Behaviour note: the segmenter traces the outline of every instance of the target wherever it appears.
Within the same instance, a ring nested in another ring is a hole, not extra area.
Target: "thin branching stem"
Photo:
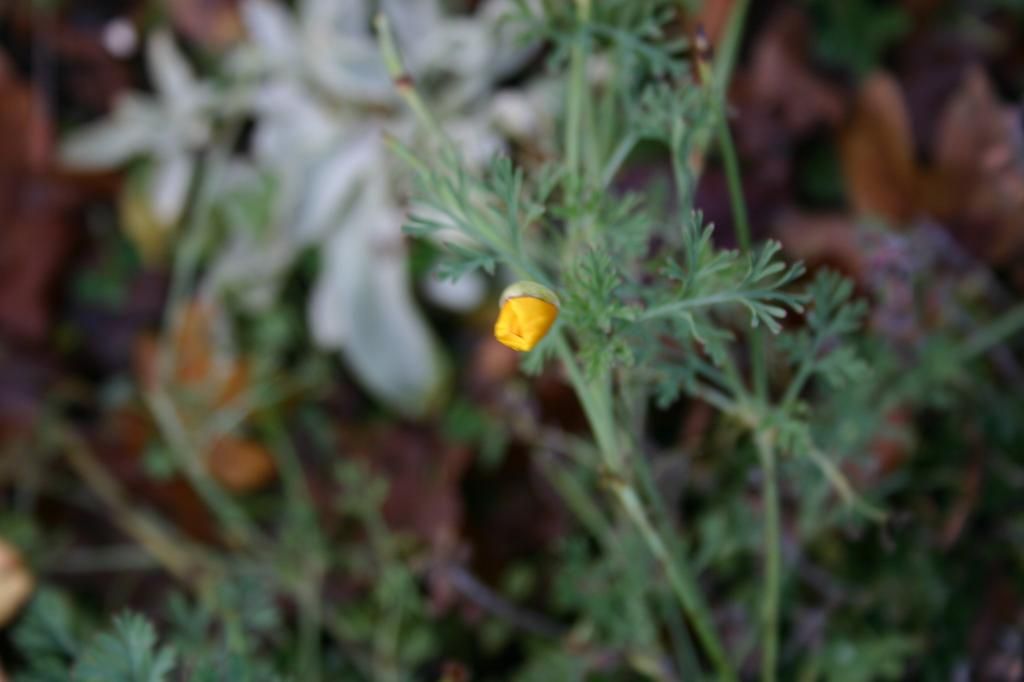
[[[816,464],[846,504],[859,511],[868,518],[879,523],[886,521],[887,515],[885,511],[869,503],[856,493],[849,481],[830,458],[816,447],[810,447],[806,451],[812,462]]]
[[[584,7],[586,3],[580,2],[578,9],[578,25],[570,56],[568,95],[566,114],[565,135],[566,163],[568,171],[566,177],[568,191],[574,195],[578,190],[578,184],[582,174],[580,163],[581,156],[582,130],[586,84],[586,69],[587,50],[586,19]]]
[[[781,554],[780,507],[775,447],[767,433],[758,433],[755,438],[763,472],[763,509],[765,562],[761,612],[762,640],[762,651],[761,666],[763,682],[775,682],[777,673],[779,630],[779,609],[781,585]]]
[[[213,557],[153,517],[135,508],[120,484],[105,468],[82,437],[68,428],[60,428],[60,445],[65,458],[79,477],[110,511],[115,523],[170,574],[197,593],[201,593],[206,582],[221,569]]]
[[[769,301],[778,298],[777,292],[770,290],[738,290],[736,291],[725,291],[709,295],[673,301],[649,308],[639,315],[639,320],[648,320],[671,316],[691,310],[717,305],[743,303],[753,300]]]
[[[736,680],[736,675],[714,630],[711,615],[701,597],[694,578],[682,558],[673,553],[652,522],[636,490],[629,482],[622,469],[624,459],[615,434],[614,418],[607,400],[610,389],[603,383],[596,392],[593,383],[588,381],[579,367],[565,338],[560,335],[555,341],[557,354],[568,372],[570,381],[580,400],[606,466],[615,475],[614,494],[628,517],[635,526],[650,551],[666,572],[672,589],[718,674],[721,680]]]
[[[739,168],[738,158],[731,132],[724,103],[722,102],[717,120],[717,135],[729,192],[730,203],[737,239],[743,253],[750,253],[752,248],[751,235],[748,213],[743,193],[742,180]]]
[[[780,584],[781,580],[780,507],[776,469],[776,454],[774,445],[764,433],[758,432],[755,437],[764,472],[763,492],[764,508],[765,575],[762,599],[762,681],[774,682],[777,670]],[[740,0],[734,7],[726,33],[725,55],[715,66],[715,85],[718,89],[719,115],[717,119],[716,131],[728,187],[736,235],[742,250],[749,254],[752,248],[751,230],[736,150],[729,125],[724,94],[724,84],[731,73],[748,4],[747,0]],[[751,333],[750,353],[754,392],[762,405],[768,401],[768,386],[765,330],[755,328]],[[755,429],[764,427],[755,423]]]
[[[448,139],[444,131],[418,93],[412,75],[406,71],[395,43],[387,16],[382,11],[374,18],[374,26],[378,39],[382,58],[389,75],[393,80],[398,93],[433,137],[446,143]]]
[[[179,470],[183,472],[196,492],[227,532],[226,540],[239,546],[248,547],[258,540],[265,541],[261,534],[242,509],[212,478],[203,465],[203,451],[191,436],[182,421],[173,400],[161,387],[145,393],[145,401],[161,434],[175,458]]]
[[[996,320],[979,330],[966,341],[963,350],[964,356],[968,359],[980,356],[1007,340],[1014,335],[1024,330],[1024,303],[1012,308]]]

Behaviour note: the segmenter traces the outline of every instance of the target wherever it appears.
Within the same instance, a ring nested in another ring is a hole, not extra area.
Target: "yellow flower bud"
[[[559,303],[556,295],[549,289],[537,283],[524,281],[510,285],[503,293],[500,300],[501,309],[494,328],[494,335],[499,342],[517,351],[524,352],[533,349],[547,333],[559,314]]]

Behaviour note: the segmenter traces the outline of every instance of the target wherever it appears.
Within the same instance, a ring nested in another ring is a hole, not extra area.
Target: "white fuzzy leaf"
[[[361,196],[349,219],[325,247],[323,270],[310,302],[310,323],[315,341],[324,347],[340,349],[347,364],[363,386],[384,403],[408,416],[420,416],[430,409],[447,379],[444,360],[410,293],[404,251],[401,247],[400,216],[388,203],[380,183],[373,183]]]
[[[304,54],[306,68],[321,86],[339,98],[352,100],[367,104],[387,104],[396,98],[393,84],[387,73],[380,56],[379,49],[372,40],[361,38],[344,38],[339,42],[337,36],[321,34],[309,36],[309,43]]]
[[[346,206],[355,202],[367,181],[367,175],[380,174],[384,162],[380,147],[379,134],[376,129],[366,129],[358,132],[333,149],[315,169],[309,181],[296,226],[296,236],[303,242],[318,241],[341,220],[345,219]]]
[[[443,17],[438,0],[381,0],[381,7],[387,15],[398,43],[402,48],[403,55],[413,69],[424,64],[424,58],[435,51],[438,41],[439,32],[443,27]],[[449,59],[458,59],[458,55],[449,55]]]
[[[301,40],[296,24],[288,11],[281,4],[267,0],[249,0],[242,4],[242,18],[251,39],[258,44],[262,52],[272,61],[282,63],[296,60],[301,48]]]
[[[425,277],[422,283],[424,293],[428,299],[437,305],[457,313],[467,313],[476,309],[482,302],[487,290],[486,282],[478,272],[468,272],[455,281],[439,278],[437,274],[432,272]]]
[[[153,211],[161,225],[174,226],[183,214],[193,174],[195,161],[190,154],[184,151],[156,158],[155,165],[149,180],[149,193]]]
[[[159,120],[158,113],[148,100],[131,96],[123,98],[113,117],[81,128],[70,134],[62,141],[59,153],[62,162],[70,167],[85,170],[101,170],[115,168],[152,148],[155,124]]]
[[[192,98],[197,87],[197,82],[190,66],[184,56],[179,50],[170,34],[163,29],[152,33],[147,43],[147,64],[150,75],[157,90],[164,99],[172,103],[182,98]]]

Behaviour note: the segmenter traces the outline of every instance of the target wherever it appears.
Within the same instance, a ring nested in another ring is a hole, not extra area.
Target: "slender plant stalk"
[[[736,233],[741,249],[745,253],[750,253],[752,246],[747,208],[743,195],[742,182],[736,150],[729,126],[724,105],[722,105],[717,124],[717,135],[729,192],[730,202]]]
[[[173,401],[161,387],[145,393],[146,403],[162,435],[176,458],[176,463],[197,493],[225,529],[228,540],[240,546],[251,546],[261,535],[242,508],[211,478],[201,463],[202,454],[181,420]]]
[[[982,328],[966,341],[963,352],[966,358],[973,358],[985,353],[1024,329],[1024,303],[1012,308],[995,321]]]
[[[769,436],[758,433],[756,440],[763,471],[763,512],[765,547],[764,585],[763,589],[761,614],[762,636],[762,654],[761,665],[763,682],[772,682],[776,680],[779,632],[779,610],[781,583],[780,509],[776,465],[776,452]]]
[[[588,46],[585,26],[589,13],[589,1],[579,0],[576,5],[579,24],[570,57],[568,94],[566,115],[565,144],[568,171],[567,176],[570,191],[578,190],[578,181],[582,174],[580,165],[582,134],[583,110],[586,92],[586,77],[585,70]]]
[[[91,449],[79,435],[67,429],[60,429],[60,440],[63,453],[69,464],[90,489],[112,512],[111,517],[120,528],[143,548],[170,574],[197,593],[201,593],[208,579],[219,570],[216,561],[196,546],[150,516],[134,508],[120,484],[107,471],[94,455]]]
[[[381,54],[387,70],[394,82],[397,92],[427,129],[429,133],[441,142],[448,143],[448,139],[442,128],[418,94],[411,74],[406,72],[396,45],[394,39],[387,16],[382,11],[374,18],[374,27],[378,38]]]
[[[301,462],[284,425],[276,414],[271,413],[264,421],[263,430],[266,440],[271,444],[277,467],[287,496],[289,521],[284,527],[309,539],[309,549],[304,554],[301,565],[303,578],[301,584],[288,586],[292,591],[298,606],[299,634],[299,661],[297,669],[301,679],[317,682],[322,679],[321,664],[321,639],[323,626],[322,593],[324,575],[326,571],[325,540],[317,521],[316,510]]]
[[[717,125],[718,139],[726,176],[731,208],[737,237],[742,251],[747,254],[751,253],[752,245],[747,207],[745,202],[737,154],[723,105]],[[767,372],[764,330],[759,328],[751,330],[751,359],[753,382],[756,395],[763,401],[767,398]]]
[[[570,381],[582,404],[590,426],[593,431],[606,466],[618,475],[613,486],[614,494],[631,521],[637,528],[649,550],[665,570],[674,593],[717,672],[720,679],[729,681],[738,679],[715,632],[709,611],[701,597],[694,578],[682,558],[674,555],[653,524],[634,487],[622,473],[623,456],[616,442],[613,414],[607,407],[607,401],[595,392],[579,368],[565,339],[560,336],[555,341],[558,355],[569,374]],[[602,387],[607,396],[608,388]]]
[[[765,561],[761,616],[762,632],[762,681],[769,682],[776,681],[779,632],[779,609],[781,574],[780,506],[774,445],[759,423],[754,423],[752,427],[763,470],[764,531]],[[747,0],[741,0],[734,8],[726,35],[728,61],[722,59],[716,66],[715,87],[719,89],[719,113],[716,131],[729,193],[736,234],[742,251],[749,254],[752,248],[751,230],[736,150],[729,125],[724,97],[724,84],[733,67],[737,47],[748,4]],[[765,331],[756,328],[751,335],[750,352],[754,391],[761,405],[767,404],[768,396]]]
[[[734,0],[729,19],[720,43],[717,47],[713,73],[714,81],[718,86],[723,88],[730,82],[737,58],[744,25],[751,0]]]
[[[613,411],[611,407],[611,384],[607,377],[598,382],[589,381],[583,376],[566,340],[560,335],[555,341],[558,354],[569,375],[572,384],[585,412],[606,466],[611,472],[615,481],[613,490],[627,516],[637,528],[652,554],[665,570],[673,590],[721,679],[734,680],[736,675],[714,630],[709,611],[702,601],[694,579],[680,557],[675,557],[651,520],[635,489],[625,475],[623,454],[617,439]],[[566,112],[565,141],[568,167],[567,192],[579,192],[577,178],[583,173],[579,167],[583,115],[587,94],[585,70],[588,46],[585,24],[589,18],[590,0],[577,0],[577,17],[580,24],[571,55]]]

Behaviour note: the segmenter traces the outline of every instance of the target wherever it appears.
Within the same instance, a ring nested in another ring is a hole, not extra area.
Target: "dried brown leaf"
[[[944,109],[938,128],[934,153],[936,168],[926,198],[930,207],[939,217],[952,223],[960,239],[982,257],[995,264],[1007,264],[1024,250],[1024,224],[1020,221],[1024,211],[1024,139],[1019,122],[1019,110],[1000,101],[986,73],[981,68],[973,68],[964,75],[961,84]]]
[[[860,89],[852,115],[839,134],[840,158],[851,202],[858,213],[882,217],[897,227],[917,216],[918,169],[916,165],[910,121],[903,95],[895,78],[883,71],[867,78]]]
[[[826,266],[838,270],[857,281],[861,280],[865,266],[865,256],[859,243],[856,223],[850,216],[838,213],[816,214],[791,212],[780,220],[775,233],[788,253],[812,267]]]
[[[173,401],[184,425],[190,432],[201,433],[211,415],[236,403],[250,388],[249,364],[246,360],[216,346],[216,328],[219,311],[207,304],[192,301],[184,305],[175,319],[175,324],[168,356],[172,364],[167,369],[172,398],[184,394],[187,398]],[[274,477],[276,470],[271,454],[257,442],[227,434],[203,444],[208,472],[229,490],[242,493],[261,487]],[[141,384],[150,391],[159,386],[160,344],[153,336],[143,336],[138,340],[136,352],[136,373]]]
[[[273,457],[265,447],[254,441],[231,436],[223,436],[215,441],[208,451],[206,457],[207,468],[211,475],[227,489],[240,494],[262,488],[276,476],[276,467]]]
[[[18,549],[0,537],[0,627],[4,626],[11,621],[32,594],[35,586],[35,579],[31,572],[26,565]]]
[[[48,331],[51,315],[51,296],[78,233],[72,220],[77,194],[52,172],[50,161],[53,148],[53,131],[41,100],[33,90],[19,79],[0,52],[0,159],[0,211],[5,227],[0,232],[0,329],[17,338],[33,342],[41,341]]]
[[[805,17],[796,10],[780,12],[760,34],[752,49],[750,65],[736,80],[735,94],[740,107],[746,115],[750,109],[765,112],[779,121],[788,132],[795,135],[803,134],[822,124],[838,125],[842,117],[845,105],[842,91],[812,70],[808,50],[808,25]]]

